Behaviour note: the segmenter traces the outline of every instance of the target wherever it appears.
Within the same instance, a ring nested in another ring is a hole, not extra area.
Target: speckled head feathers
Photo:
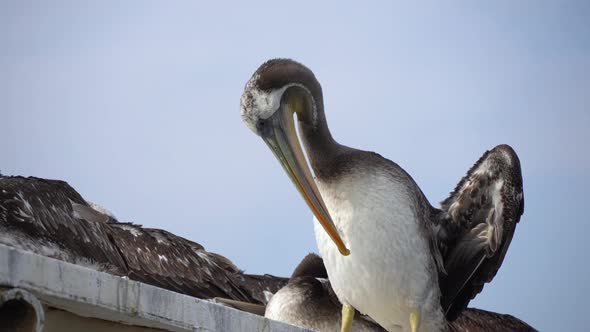
[[[267,119],[279,108],[283,94],[289,87],[296,86],[302,87],[308,91],[313,97],[315,104],[322,101],[321,87],[314,75],[312,71],[303,65],[291,59],[273,59],[265,62],[256,70],[246,85],[240,101],[241,115],[243,120],[249,128],[258,134],[256,124],[259,119]]]

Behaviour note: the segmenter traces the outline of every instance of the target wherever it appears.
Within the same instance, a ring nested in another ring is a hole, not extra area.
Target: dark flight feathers
[[[500,267],[512,238],[516,226],[523,212],[524,204],[522,179],[519,158],[509,145],[499,145],[482,156],[468,172],[447,199],[442,202],[437,221],[440,227],[437,240],[443,256],[445,271],[439,274],[439,280],[442,296],[441,303],[448,319],[453,320],[483,288],[484,284],[491,281]]]
[[[46,256],[89,267],[163,288],[200,298],[222,297],[255,303],[265,303],[264,291],[275,292],[286,283],[288,279],[264,275],[243,274],[228,258],[207,251],[199,244],[159,229],[144,228],[139,225],[119,222],[112,217],[96,211],[66,182],[36,178],[12,177],[0,176],[0,243]]]

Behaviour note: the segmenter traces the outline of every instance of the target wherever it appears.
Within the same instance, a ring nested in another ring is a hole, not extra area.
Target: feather
[[[523,197],[522,178],[519,159],[513,149],[507,145],[499,145],[482,156],[469,171],[446,200],[442,202],[436,222],[436,227],[440,228],[437,241],[443,254],[445,273],[439,273],[439,280],[442,296],[441,303],[448,319],[453,320],[483,288],[484,284],[491,281],[499,269],[510,243],[517,224],[523,212]]]

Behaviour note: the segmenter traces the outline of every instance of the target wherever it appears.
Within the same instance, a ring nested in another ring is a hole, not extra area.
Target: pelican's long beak
[[[297,106],[301,106],[297,102],[289,103],[288,101],[282,103],[279,109],[268,120],[269,127],[262,135],[263,139],[271,149],[298,190],[320,223],[338,248],[342,255],[347,256],[350,252],[346,247],[337,230],[335,225],[330,216],[309,169],[295,130],[294,121],[293,117]]]

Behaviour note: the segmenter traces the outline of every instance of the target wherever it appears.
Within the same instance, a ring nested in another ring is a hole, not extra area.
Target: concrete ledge
[[[20,288],[32,293],[46,306],[63,310],[78,316],[94,318],[131,325],[175,331],[248,331],[299,332],[307,330],[275,321],[195,298],[134,281],[54,259],[0,245],[0,287]]]

